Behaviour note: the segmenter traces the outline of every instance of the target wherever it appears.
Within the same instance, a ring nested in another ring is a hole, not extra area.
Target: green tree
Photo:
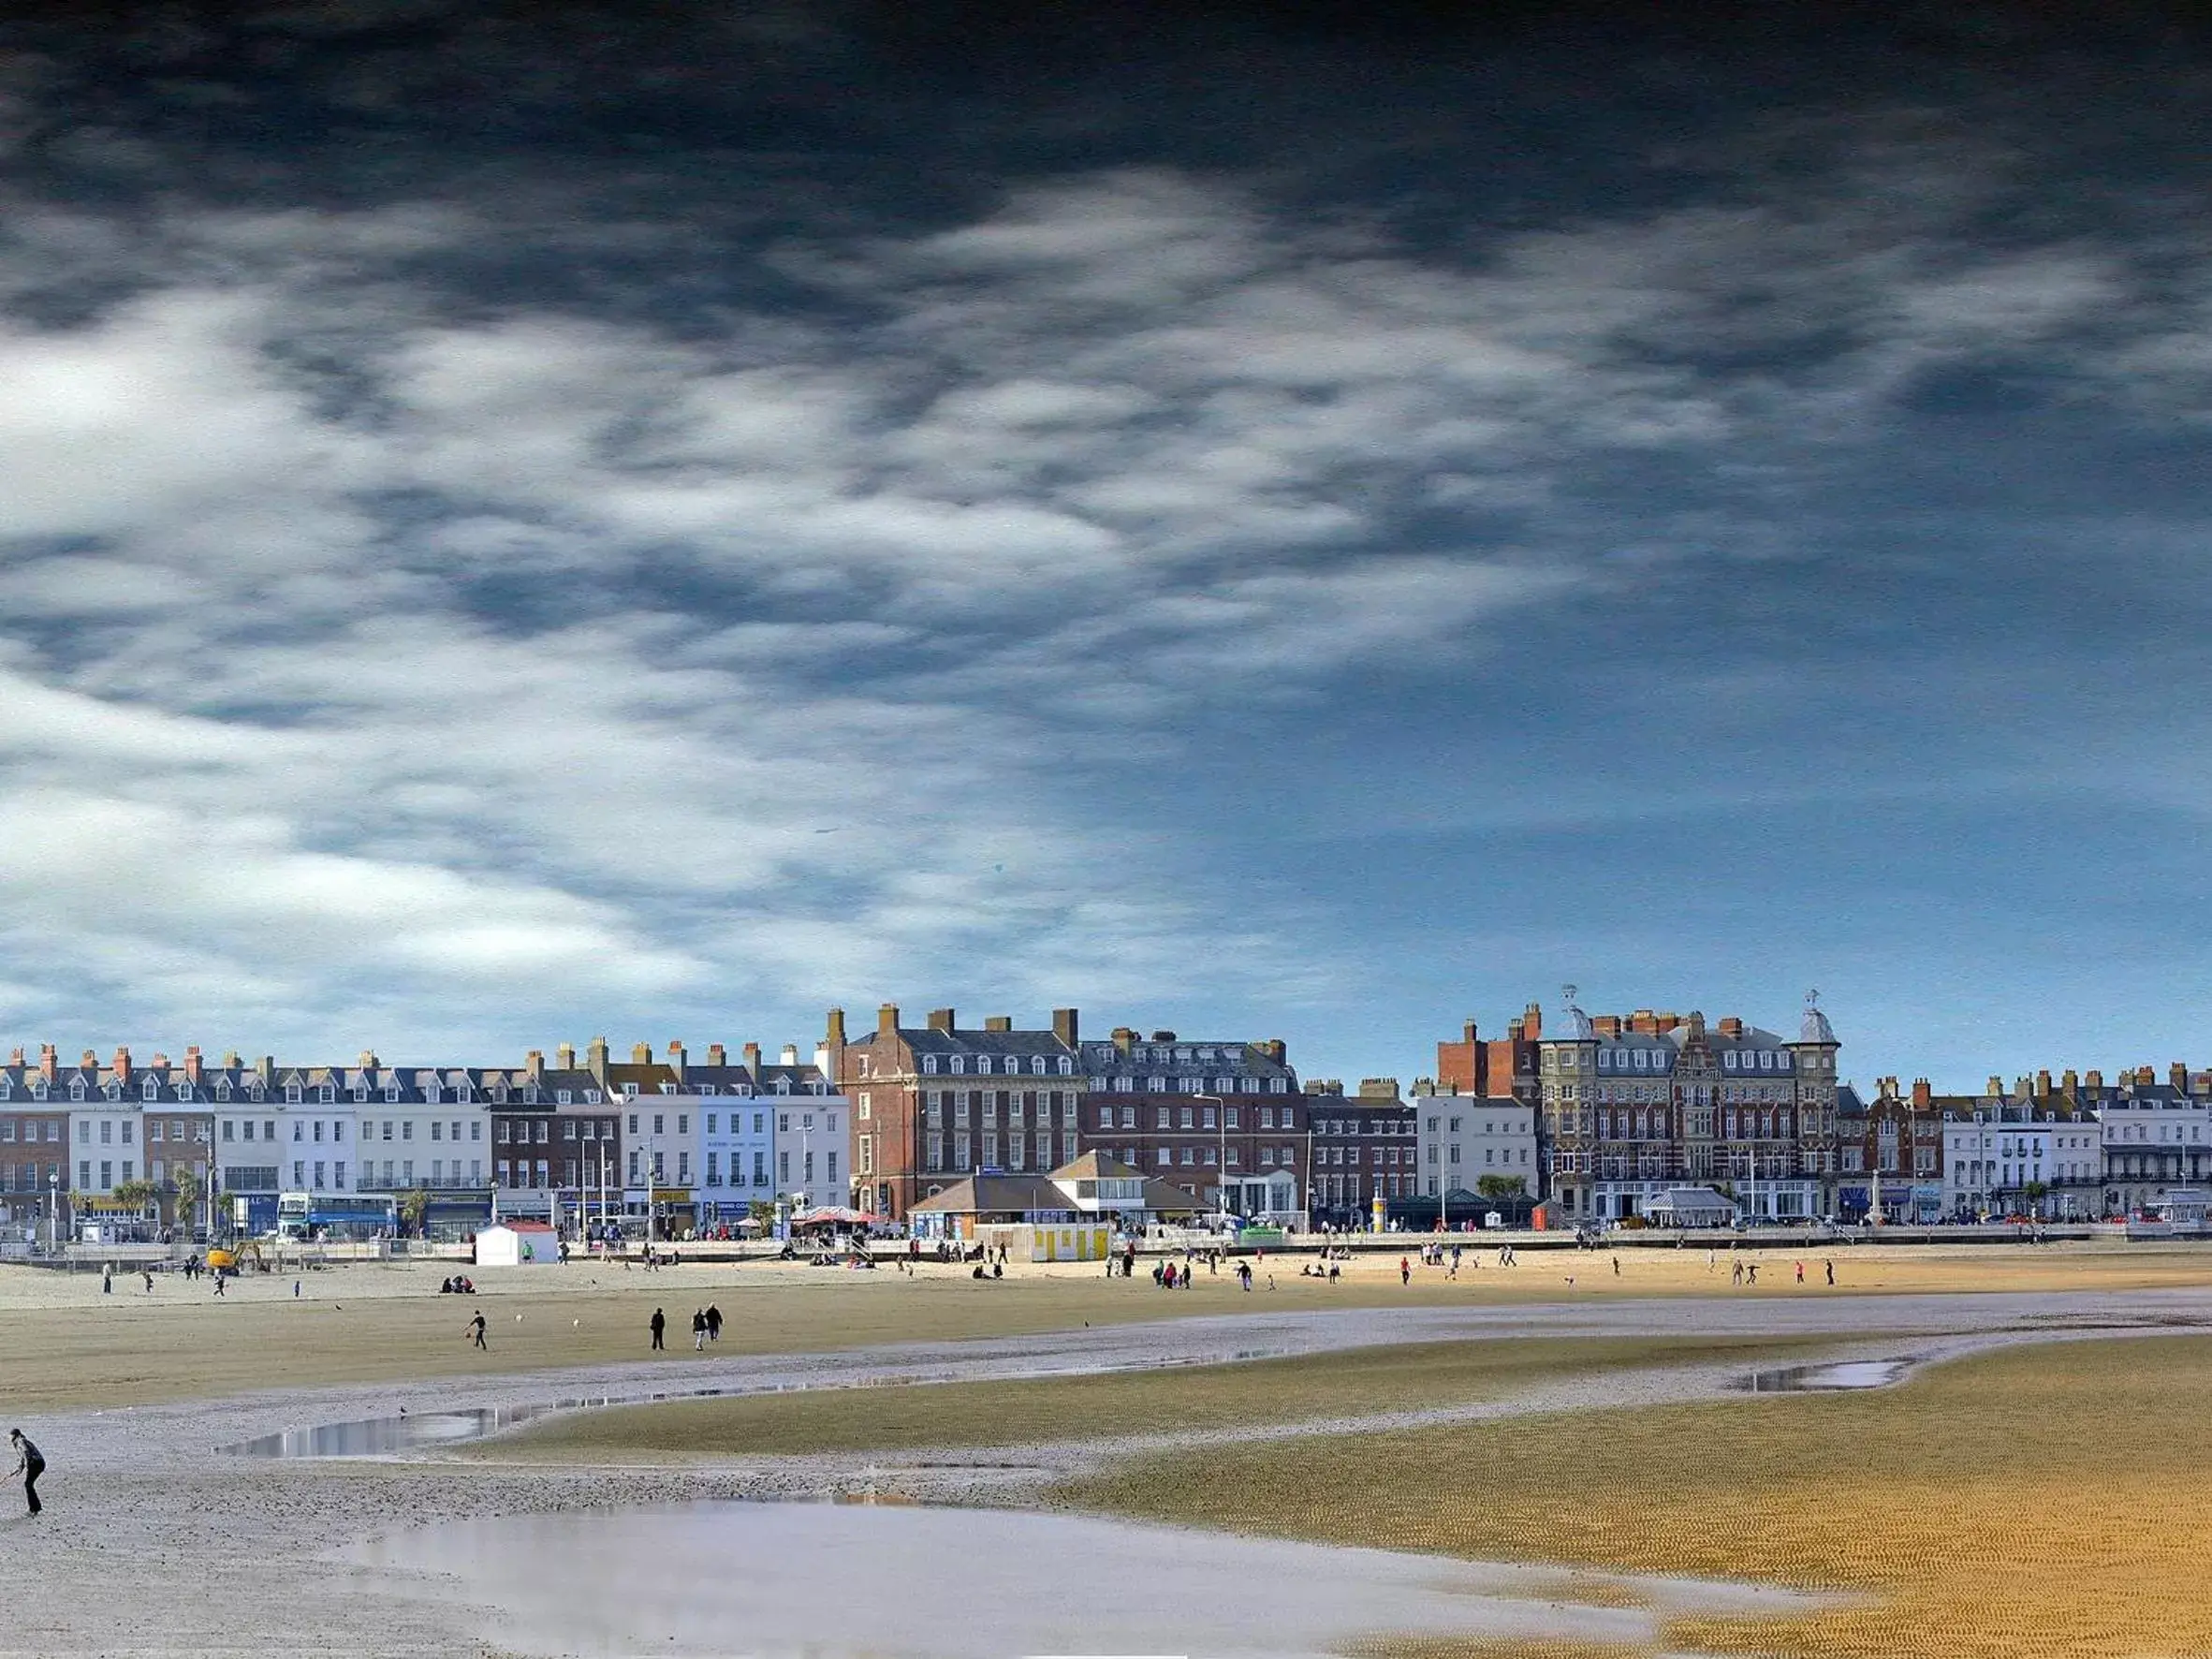
[[[754,1199],[748,1206],[749,1218],[764,1232],[772,1228],[776,1216],[776,1207],[772,1201]]]
[[[1525,1196],[1526,1187],[1524,1178],[1487,1174],[1478,1178],[1475,1190],[1480,1197],[1493,1201]]]
[[[429,1194],[420,1188],[403,1193],[398,1199],[399,1215],[408,1230],[417,1237],[421,1236],[430,1200]]]
[[[182,1166],[177,1167],[172,1182],[175,1206],[175,1225],[188,1231],[197,1224],[196,1211],[205,1196],[202,1180],[194,1167]]]
[[[142,1213],[154,1203],[157,1191],[150,1181],[135,1180],[118,1183],[111,1189],[111,1196],[116,1203],[126,1206]]]

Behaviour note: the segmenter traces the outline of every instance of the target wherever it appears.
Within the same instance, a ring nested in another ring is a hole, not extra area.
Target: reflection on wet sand
[[[1791,1593],[1750,1586],[1583,1575],[1592,1600],[1569,1600],[1559,1570],[1182,1531],[1047,1512],[886,1505],[722,1503],[657,1509],[520,1517],[447,1524],[388,1536],[347,1550],[344,1559],[370,1568],[397,1569],[413,1593],[479,1608],[485,1633],[511,1651],[553,1654],[743,1654],[764,1659],[992,1659],[1039,1653],[1174,1653],[1207,1659],[1322,1659],[1375,1635],[1648,1643],[1670,1610],[1686,1608],[1782,1611],[1812,1604]]]

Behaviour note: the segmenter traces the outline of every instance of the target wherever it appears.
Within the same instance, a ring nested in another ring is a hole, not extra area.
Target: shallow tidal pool
[[[765,1659],[1008,1659],[1034,1655],[1187,1655],[1191,1659],[1327,1659],[1360,1640],[1386,1634],[1648,1641],[1666,1614],[1686,1608],[1782,1612],[1814,1604],[1766,1587],[1600,1574],[1239,1536],[1051,1512],[861,1504],[733,1502],[450,1522],[383,1536],[348,1549],[340,1559],[388,1577],[406,1593],[450,1604],[457,1622],[505,1650],[541,1654],[716,1654]]]

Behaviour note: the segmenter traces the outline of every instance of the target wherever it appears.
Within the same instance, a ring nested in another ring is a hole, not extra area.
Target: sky
[[[2212,1061],[2207,520],[2212,518],[2212,51],[2178,10],[1958,5],[1700,7],[1694,23],[1593,6],[528,5],[307,0],[262,7],[16,7],[0,24],[0,1044],[491,1062],[564,1041],[812,1042],[828,1006],[934,1008],[1287,1042],[1307,1076],[1420,1076],[1467,1019],[1496,1034],[1528,1001],[1732,1013],[1789,1032],[1816,986],[1856,1079]]]

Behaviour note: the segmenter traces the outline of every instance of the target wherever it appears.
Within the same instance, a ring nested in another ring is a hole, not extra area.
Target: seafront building
[[[1531,1003],[1495,1037],[1467,1021],[1406,1098],[1393,1079],[1300,1081],[1282,1040],[1194,1039],[1125,1025],[1086,1041],[1074,1007],[1030,1030],[997,1015],[967,1028],[945,1007],[912,1027],[886,1003],[872,1032],[852,1038],[835,1008],[811,1055],[787,1043],[780,1056],[637,1044],[617,1060],[603,1036],[504,1065],[388,1065],[371,1050],[345,1065],[156,1054],[141,1065],[126,1049],[65,1064],[51,1043],[0,1064],[0,1247],[99,1217],[204,1226],[212,1214],[261,1230],[285,1192],[363,1198],[417,1194],[433,1228],[462,1231],[493,1215],[681,1233],[845,1205],[895,1223],[970,1177],[1044,1177],[1092,1152],[1182,1193],[1196,1212],[1289,1226],[1371,1225],[1377,1202],[1398,1225],[1427,1226],[1441,1200],[1520,1185],[1551,1226],[1605,1226],[1646,1216],[1676,1192],[1710,1188],[1748,1221],[1863,1220],[1928,1223],[2017,1215],[2086,1220],[2199,1203],[2212,1174],[2212,1074],[2182,1067],[2049,1073],[1949,1096],[1885,1076],[1865,1095],[1838,1077],[1839,1039],[1811,995],[1795,1035],[1699,1013],[1586,1014],[1570,991],[1552,1014]]]
[[[1282,1041],[1186,1040],[1171,1030],[1155,1030],[1148,1039],[1133,1028],[1120,1027],[1104,1042],[1082,1043],[1078,1062],[1089,1087],[1082,1129],[1091,1146],[1197,1199],[1206,1211],[1272,1225],[1303,1225],[1307,1214],[1310,1110]]]
[[[1701,1013],[1590,1017],[1578,1007],[1569,986],[1559,1020],[1536,1033],[1541,1118],[1538,1127],[1550,1198],[1564,1222],[1577,1226],[1627,1219],[1676,1187],[1723,1182],[1751,1220],[1800,1221],[1826,1213],[1836,1173],[1838,1040],[1814,999],[1809,996],[1797,1037],[1789,1039],[1730,1016],[1709,1026]]]
[[[1390,1205],[1417,1197],[1419,1152],[1414,1109],[1400,1095],[1396,1078],[1362,1079],[1354,1094],[1346,1095],[1338,1079],[1308,1079],[1304,1105],[1311,1128],[1311,1159],[1314,1223],[1342,1228],[1370,1226],[1378,1199],[1387,1218]]]

